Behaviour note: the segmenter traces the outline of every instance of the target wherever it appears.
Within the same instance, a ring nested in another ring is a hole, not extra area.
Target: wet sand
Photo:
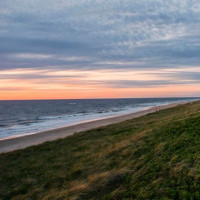
[[[57,139],[64,138],[75,133],[86,131],[92,129],[98,128],[100,127],[118,123],[127,120],[135,118],[151,113],[161,110],[177,106],[179,105],[188,103],[189,102],[186,102],[182,103],[174,103],[166,105],[159,106],[153,107],[149,109],[130,114],[123,115],[111,117],[108,118],[95,120],[78,124],[65,127],[47,131],[42,132],[34,134],[21,136],[19,137],[11,138],[3,140],[0,140],[0,153],[3,153],[12,151],[25,148],[30,146],[37,145],[43,143],[47,141],[52,141]]]

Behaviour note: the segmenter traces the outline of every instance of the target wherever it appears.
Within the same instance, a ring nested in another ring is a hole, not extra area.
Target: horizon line
[[[0,99],[0,101],[32,101],[36,100],[34,101],[51,100],[99,100],[103,99],[101,100],[106,99],[162,99],[169,98],[167,99],[183,98],[183,99],[186,98],[200,98],[200,96],[196,96],[186,97],[188,96],[183,97],[177,96],[178,97],[174,97],[168,96],[170,97],[120,97],[112,98],[114,97],[110,98],[109,97],[101,98],[71,98],[55,99],[52,98],[48,99]]]

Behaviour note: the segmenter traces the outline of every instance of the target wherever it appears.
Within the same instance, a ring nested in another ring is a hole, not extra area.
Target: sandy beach
[[[64,138],[75,133],[86,131],[92,129],[98,128],[100,127],[118,123],[127,120],[135,118],[151,113],[161,110],[177,106],[179,105],[189,103],[187,102],[182,102],[180,103],[174,103],[160,106],[152,107],[152,108],[134,113],[123,115],[111,117],[108,118],[95,120],[87,122],[69,126],[56,129],[42,132],[34,134],[21,136],[19,137],[6,139],[4,140],[0,140],[0,153],[4,153],[16,150],[25,148],[33,145],[37,145],[43,143],[47,141],[52,141],[57,139]]]

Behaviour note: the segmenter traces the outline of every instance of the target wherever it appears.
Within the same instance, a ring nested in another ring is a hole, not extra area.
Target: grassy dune
[[[62,139],[10,153],[0,154],[0,199],[59,199],[76,200],[103,199],[107,200],[111,199],[115,200],[148,199],[162,199],[166,200],[173,199],[200,199],[200,102],[188,104],[150,114],[139,118],[81,133]]]

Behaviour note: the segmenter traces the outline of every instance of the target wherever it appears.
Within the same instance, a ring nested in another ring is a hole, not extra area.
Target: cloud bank
[[[198,69],[200,65],[200,0],[171,0],[167,1],[161,0],[112,0],[108,1],[104,0],[43,0],[42,2],[38,0],[31,1],[25,0],[7,0],[5,1],[0,1],[0,71],[22,69],[49,70],[55,71],[70,70],[85,71],[104,70],[109,70],[118,71],[123,70],[138,71],[153,70],[155,74],[161,70],[171,69],[176,70],[185,69],[181,72],[173,74],[170,80],[163,79],[145,82],[142,80],[123,80],[111,80],[108,84],[114,87],[125,87],[150,85],[155,86],[165,84],[177,84],[177,80],[182,84],[188,81],[197,84],[199,83],[199,74],[195,74],[194,68]],[[47,79],[46,75],[38,75],[40,79]],[[10,77],[1,75],[0,79],[5,79]],[[25,80],[25,74],[20,77]],[[27,78],[34,78],[30,74]],[[180,73],[183,79],[180,81]]]

